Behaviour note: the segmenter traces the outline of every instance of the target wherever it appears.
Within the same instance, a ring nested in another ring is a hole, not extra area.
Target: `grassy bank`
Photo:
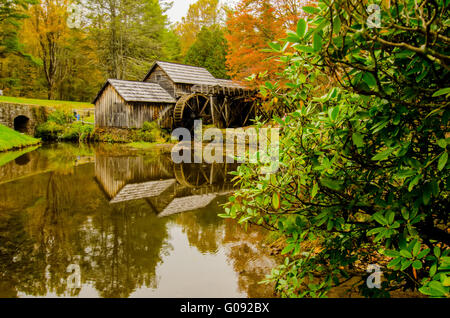
[[[33,99],[18,97],[0,96],[0,102],[14,103],[21,104],[35,105],[55,108],[56,109],[83,109],[94,108],[94,105],[89,103],[69,101],[50,100],[38,99]]]
[[[163,142],[149,142],[137,141],[139,142],[134,142],[125,144],[126,147],[137,150],[147,150],[159,148],[171,149],[175,144],[176,143],[167,141]]]
[[[29,152],[36,150],[40,146],[33,146],[31,147],[27,147],[27,148],[14,151],[12,151],[0,152],[0,167],[16,159]]]
[[[5,126],[0,125],[0,151],[4,151],[23,148],[26,147],[39,144],[41,142],[40,140],[17,132]]]

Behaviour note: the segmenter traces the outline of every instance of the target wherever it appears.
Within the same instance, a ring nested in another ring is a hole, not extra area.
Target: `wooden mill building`
[[[254,116],[256,104],[255,92],[248,89],[230,80],[217,79],[205,68],[181,64],[160,61],[156,61],[142,82],[127,81],[110,79],[104,85],[93,102],[95,106],[96,127],[137,128],[141,128],[144,122],[157,121],[162,128],[172,129],[178,127],[192,128],[195,119],[202,119],[204,124],[214,124],[220,127],[244,126]]]

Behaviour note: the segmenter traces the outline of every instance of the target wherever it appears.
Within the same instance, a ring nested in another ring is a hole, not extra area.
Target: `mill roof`
[[[95,103],[101,95],[108,85],[111,85],[123,99],[127,102],[143,102],[166,103],[176,103],[176,100],[165,90],[158,84],[156,83],[139,82],[110,79],[108,79],[104,86],[98,94],[93,103]]]
[[[188,65],[169,62],[160,61],[156,61],[151,68],[144,80],[145,81],[150,75],[156,66],[160,67],[174,83],[192,84],[207,85],[217,85],[217,80],[206,68]]]

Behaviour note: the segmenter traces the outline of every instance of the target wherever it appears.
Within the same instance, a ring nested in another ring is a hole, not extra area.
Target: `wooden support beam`
[[[216,121],[215,117],[216,118],[214,109],[215,107],[214,98],[211,94],[210,96],[210,103],[212,119],[213,125],[216,125]]]
[[[257,103],[258,102],[254,101],[252,106],[249,111],[242,125],[242,126],[246,126],[245,125],[247,122],[252,112],[256,106]]]

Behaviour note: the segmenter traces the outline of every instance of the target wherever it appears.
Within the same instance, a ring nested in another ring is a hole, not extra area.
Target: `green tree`
[[[293,56],[284,54],[286,45],[271,43],[272,50],[279,53],[285,66],[285,76],[289,81],[288,90],[280,90],[278,83],[267,83],[264,89],[284,104],[300,108],[283,119],[275,118],[282,131],[280,142],[280,170],[272,175],[258,175],[258,166],[242,165],[237,173],[241,189],[231,198],[224,217],[237,218],[240,223],[254,222],[276,231],[286,242],[282,253],[286,258],[284,264],[272,272],[272,278],[282,296],[321,297],[333,287],[341,285],[350,275],[364,275],[367,264],[380,264],[384,278],[381,289],[369,289],[363,279],[359,286],[364,296],[386,296],[395,289],[417,290],[432,297],[449,297],[450,271],[448,220],[450,165],[448,161],[450,139],[448,133],[450,110],[448,106],[450,91],[447,80],[449,68],[448,5],[445,1],[417,2],[410,0],[393,1],[392,6],[384,6],[380,25],[364,3],[356,0],[323,1],[316,7],[303,7],[311,16],[308,21],[300,20],[296,32],[289,32],[285,42],[297,50]],[[336,85],[321,97],[314,97],[317,88],[317,78],[323,76],[333,77]]]
[[[195,42],[189,49],[185,58],[185,63],[197,66],[205,67],[211,74],[217,78],[228,78],[226,66],[227,43],[224,37],[223,31],[218,27],[203,27],[199,33]]]
[[[86,7],[89,11],[89,18],[91,26],[90,32],[98,46],[98,54],[101,61],[101,67],[108,76],[112,78],[141,80],[154,60],[163,57],[163,40],[166,35],[167,19],[163,12],[168,9],[168,5],[161,6],[159,0],[89,0]]]
[[[185,17],[183,17],[181,23],[177,23],[176,30],[180,38],[182,54],[186,54],[187,50],[192,46],[196,39],[198,34],[203,27],[211,27],[220,24],[223,18],[223,14],[224,12],[221,5],[218,0],[197,0],[195,3],[191,4]]]
[[[180,40],[178,36],[173,29],[167,29],[163,35],[163,41],[162,56],[165,60],[175,62],[181,62],[181,47]]]
[[[37,2],[34,0],[0,0],[0,58],[5,57],[7,53],[21,52],[21,48],[18,39],[18,32],[20,24],[20,21],[28,17],[26,13],[28,6]]]

